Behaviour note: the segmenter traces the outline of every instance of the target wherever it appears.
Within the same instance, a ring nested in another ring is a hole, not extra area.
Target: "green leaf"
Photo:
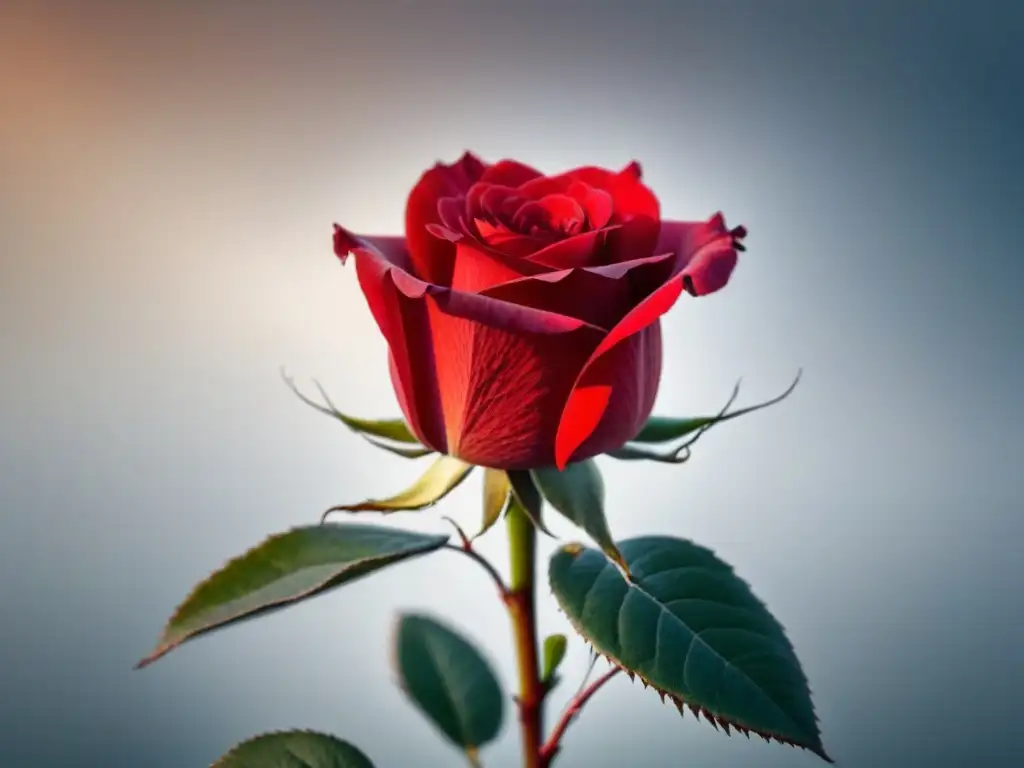
[[[654,416],[649,419],[639,433],[628,442],[633,443],[663,443],[678,439],[728,420],[763,409],[780,402],[788,397],[795,389],[801,378],[802,371],[800,371],[790,386],[780,395],[770,400],[729,413],[725,412],[738,394],[739,386],[738,383],[725,410],[716,416],[677,418]]]
[[[405,614],[400,617],[395,638],[395,660],[401,686],[421,711],[454,743],[475,759],[476,750],[499,735],[504,713],[504,696],[497,678],[489,663],[472,644],[453,630],[431,618],[417,614]]]
[[[329,735],[307,731],[296,730],[264,734],[241,743],[214,763],[210,768],[375,768],[366,755],[353,745]]]
[[[292,378],[281,372],[285,382],[297,397],[309,406],[322,413],[337,419],[349,428],[358,433],[408,444],[418,444],[419,440],[411,431],[404,420],[397,419],[370,420],[347,415],[337,410],[323,388],[318,382],[314,382],[326,404],[326,407],[308,398],[299,391]],[[378,443],[373,443],[379,447],[386,447]]]
[[[542,648],[542,672],[541,676],[542,682],[551,680],[565,656],[567,648],[567,637],[563,634],[552,634],[545,639]]]
[[[531,471],[531,476],[544,498],[558,511],[589,534],[605,553],[628,572],[628,568],[611,535],[605,514],[604,503],[605,492],[603,479],[596,464],[592,459],[568,465],[563,472],[553,467]]]
[[[689,541],[669,537],[651,536],[620,541],[619,548],[630,566],[633,581],[629,583],[601,553],[577,544],[564,547],[553,556],[549,570],[550,583],[558,603],[578,632],[611,661],[673,699],[681,713],[683,704],[728,731],[730,726],[808,749],[830,762],[822,744],[807,682],[795,653],[780,624],[740,578],[712,552]]]
[[[483,519],[481,529],[472,539],[478,538],[488,531],[499,519],[507,504],[511,490],[511,485],[507,475],[503,470],[489,469],[484,469],[483,502]]]
[[[434,505],[465,480],[472,470],[473,466],[453,457],[440,455],[412,486],[390,498],[380,499],[371,499],[351,505],[337,505],[324,512],[324,519],[333,512],[351,512],[372,511],[385,513],[420,510]]]
[[[298,528],[269,538],[243,555],[229,562],[198,585],[176,610],[165,627],[154,651],[139,662],[136,668],[147,666],[185,641],[218,628],[271,611],[310,597],[400,561],[439,549],[449,540],[446,535],[431,535],[363,524],[323,524]]]

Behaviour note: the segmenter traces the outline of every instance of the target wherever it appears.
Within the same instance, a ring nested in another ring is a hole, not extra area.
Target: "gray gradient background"
[[[787,626],[811,680],[827,746],[845,767],[1024,765],[1019,728],[1024,699],[1021,429],[1022,140],[1021,3],[865,2],[491,3],[456,4],[241,3],[0,3],[0,676],[0,764],[5,768],[84,766],[171,768],[206,765],[235,741],[268,728],[313,727],[354,739],[383,767],[461,764],[391,684],[386,640],[397,608],[441,613],[487,647],[510,686],[514,676],[506,620],[482,574],[453,554],[415,562],[297,608],[193,643],[142,673],[130,670],[194,580],[270,532],[313,519],[328,505],[398,489],[418,468],[380,455],[292,398],[277,369],[323,381],[342,408],[364,415],[396,414],[384,351],[354,279],[330,254],[332,220],[360,231],[399,232],[403,197],[423,167],[471,148],[490,160],[510,155],[553,172],[583,162],[617,166],[639,158],[667,216],[700,219],[719,209],[750,228],[749,248],[727,291],[702,301],[683,300],[666,320],[667,364],[657,411],[687,415],[716,410],[742,375],[744,403],[776,394],[803,365],[806,379],[790,402],[711,432],[686,467],[606,465],[612,523],[619,537],[658,531],[694,537],[733,563]],[[715,733],[618,678],[570,730],[560,766],[811,766],[817,759],[791,749]],[[511,724],[484,756],[488,768],[517,765],[518,739]],[[478,484],[469,483],[445,507],[468,526],[478,514]],[[549,599],[540,614],[544,631],[568,629]],[[434,514],[393,519],[425,530],[443,529]],[[565,673],[574,684],[587,656],[576,642]],[[483,545],[503,565],[499,533]]]

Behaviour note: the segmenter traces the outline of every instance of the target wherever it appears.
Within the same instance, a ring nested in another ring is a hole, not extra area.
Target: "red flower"
[[[637,433],[650,415],[660,380],[662,348],[659,319],[685,290],[696,297],[719,290],[728,281],[746,232],[742,227],[728,230],[720,213],[703,222],[662,222],[657,198],[643,183],[637,162],[618,172],[584,166],[553,177],[508,159],[489,166],[468,152],[453,165],[439,164],[422,175],[406,203],[406,237],[359,237],[335,224],[334,251],[343,262],[353,252],[361,288],[389,347],[392,382],[410,428],[426,446],[476,465],[501,469],[525,469],[564,465],[618,448]]]

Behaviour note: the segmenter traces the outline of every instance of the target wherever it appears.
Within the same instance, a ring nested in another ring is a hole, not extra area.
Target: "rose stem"
[[[542,766],[547,767],[559,750],[562,738],[569,725],[575,719],[592,696],[607,682],[620,672],[620,668],[614,667],[588,686],[582,687],[569,703],[550,737],[541,750]]]
[[[541,749],[543,737],[543,709],[544,689],[539,677],[538,650],[535,608],[536,532],[533,523],[514,497],[506,515],[510,560],[510,577],[507,603],[514,630],[519,676],[519,690],[518,703],[525,768],[543,768]]]

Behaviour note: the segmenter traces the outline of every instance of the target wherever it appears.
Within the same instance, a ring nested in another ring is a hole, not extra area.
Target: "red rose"
[[[525,469],[564,465],[618,448],[638,433],[652,411],[660,377],[662,349],[659,319],[685,290],[696,297],[724,287],[738,259],[744,228],[727,229],[720,213],[703,222],[662,222],[657,197],[642,183],[640,166],[634,163],[618,173],[587,166],[551,177],[509,159],[490,166],[468,152],[454,165],[439,164],[422,175],[407,201],[405,237],[359,237],[335,224],[334,251],[343,262],[353,252],[360,285],[373,315],[390,348],[390,376],[409,426],[426,446],[476,465],[500,469]]]

